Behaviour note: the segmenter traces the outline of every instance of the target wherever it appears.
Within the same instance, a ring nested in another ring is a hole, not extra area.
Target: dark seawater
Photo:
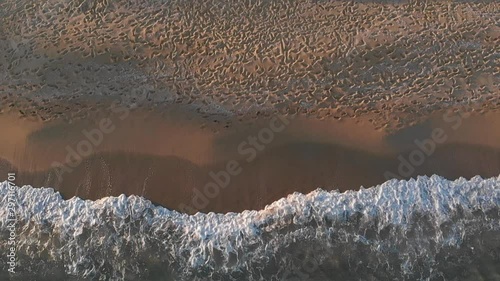
[[[77,199],[63,200],[59,194],[48,188],[33,188],[28,186],[16,189],[16,224],[17,258],[16,274],[6,275],[9,232],[4,218],[0,224],[1,280],[289,280],[500,280],[500,180],[496,178],[449,181],[436,176],[407,181],[392,180],[376,187],[342,193],[317,190],[306,195],[296,193],[277,201],[260,211],[245,211],[241,213],[186,215],[155,206],[145,199],[135,196],[110,197],[95,201]],[[7,218],[8,185],[4,182],[0,188],[0,217]]]

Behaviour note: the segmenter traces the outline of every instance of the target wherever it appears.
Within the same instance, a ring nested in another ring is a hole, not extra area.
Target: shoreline
[[[172,111],[166,116],[160,116],[155,113],[131,110],[123,120],[106,114],[85,120],[75,121],[70,124],[63,122],[32,123],[5,114],[0,116],[5,131],[14,130],[8,143],[4,141],[1,156],[11,155],[0,168],[17,172],[19,184],[52,187],[61,192],[65,198],[77,196],[87,199],[96,199],[107,196],[140,195],[161,206],[190,213],[201,212],[227,212],[259,209],[294,192],[307,193],[318,188],[346,191],[381,184],[391,177],[406,179],[420,175],[438,174],[452,180],[461,176],[469,178],[478,175],[485,177],[498,175],[500,166],[500,134],[491,129],[500,124],[500,113],[473,114],[465,118],[458,112],[453,115],[436,114],[421,124],[392,133],[376,130],[361,118],[338,121],[313,119],[300,116],[290,119],[289,124],[280,123],[279,118],[262,118],[250,124],[234,124],[228,129],[219,124],[208,126],[194,115]],[[83,141],[92,146],[92,154],[80,155],[81,161],[68,163],[69,147],[77,155]],[[443,130],[442,142],[429,144],[437,129]],[[60,166],[53,166],[55,162],[66,166],[62,179]],[[281,129],[269,135],[273,127]],[[157,132],[153,138],[146,132]]]

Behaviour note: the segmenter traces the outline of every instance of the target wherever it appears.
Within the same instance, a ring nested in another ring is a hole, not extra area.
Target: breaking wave
[[[437,175],[406,181],[392,180],[372,188],[345,192],[316,190],[306,195],[295,193],[279,200],[259,211],[245,211],[241,213],[187,215],[156,206],[146,199],[136,196],[109,197],[94,201],[75,198],[64,200],[59,193],[50,188],[35,188],[28,186],[14,189],[17,200],[17,272],[10,276],[4,274],[1,278],[27,278],[34,280],[478,280],[500,280],[500,178],[483,179],[479,177],[449,181]],[[0,217],[5,218],[7,214],[8,182],[3,182],[0,188]],[[0,252],[7,253],[9,231],[3,218],[0,227]],[[5,273],[7,260],[3,254],[0,258]]]

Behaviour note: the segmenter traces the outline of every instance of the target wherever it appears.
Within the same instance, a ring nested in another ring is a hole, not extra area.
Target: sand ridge
[[[436,111],[464,104],[472,111],[498,109],[499,71],[495,55],[499,50],[499,5],[494,1],[460,2],[434,1],[399,2],[297,1],[199,1],[194,4],[190,1],[96,1],[7,1],[2,6],[0,49],[0,76],[5,77],[0,84],[0,100],[3,110],[21,110],[21,116],[34,116],[46,120],[57,118],[84,118],[94,110],[90,105],[55,108],[48,100],[62,102],[105,98],[122,99],[124,104],[149,108],[162,104],[182,104],[191,107],[211,123],[216,115],[229,127],[235,121],[276,114],[303,114],[315,118],[339,119],[371,115],[372,123],[378,128],[392,130],[411,126]]]

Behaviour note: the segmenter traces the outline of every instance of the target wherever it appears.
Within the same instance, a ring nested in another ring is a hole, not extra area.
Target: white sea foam
[[[500,231],[499,211],[500,201],[500,178],[483,179],[479,177],[449,181],[437,175],[406,181],[391,180],[377,187],[342,193],[317,190],[307,194],[294,193],[273,203],[261,211],[245,211],[241,213],[187,215],[156,206],[146,199],[136,196],[109,197],[94,201],[73,198],[65,200],[51,188],[36,188],[25,186],[17,189],[20,271],[23,264],[38,269],[41,274],[51,268],[59,268],[69,276],[100,280],[170,280],[282,280],[293,271],[312,280],[320,280],[329,270],[341,273],[341,267],[354,280],[414,279],[425,280],[440,277],[449,277],[449,269],[459,265],[468,265],[479,256],[490,255],[493,246],[493,256],[498,255]],[[0,188],[0,217],[6,217],[8,185],[3,182]],[[298,263],[304,256],[311,257],[318,266],[310,272]],[[461,253],[460,261],[448,264],[443,260],[453,258],[457,249],[466,249],[470,252]],[[481,248],[492,232],[498,238],[488,241],[490,249]],[[6,232],[3,220],[0,226],[1,234]],[[5,240],[0,243],[0,248],[7,247]]]

